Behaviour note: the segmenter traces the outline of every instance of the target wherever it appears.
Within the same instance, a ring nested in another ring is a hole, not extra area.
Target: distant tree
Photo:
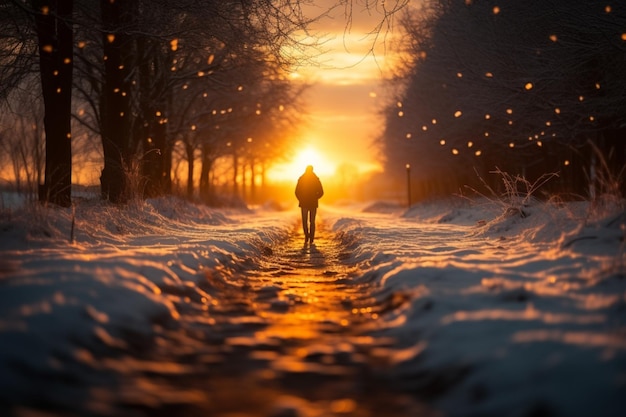
[[[0,133],[0,162],[4,167],[11,166],[15,182],[15,189],[19,192],[35,195],[38,191],[38,186],[41,182],[45,166],[45,147],[43,121],[43,104],[39,96],[32,93],[38,88],[38,80],[33,77],[30,82],[32,89],[16,90],[10,95],[9,100],[0,107],[0,125],[3,129]],[[20,85],[24,86],[28,85],[24,79]]]

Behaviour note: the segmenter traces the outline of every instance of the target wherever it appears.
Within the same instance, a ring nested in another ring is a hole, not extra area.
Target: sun
[[[271,168],[270,177],[278,181],[296,181],[298,177],[304,173],[305,169],[308,165],[312,165],[315,172],[319,175],[330,175],[334,172],[336,168],[331,160],[321,153],[315,148],[311,146],[307,146],[296,153],[290,162],[277,165]]]
[[[314,167],[324,165],[324,161],[320,154],[314,148],[309,147],[302,150],[297,154],[292,163],[294,166],[294,168],[298,167],[302,170],[304,170],[306,166],[311,165]]]

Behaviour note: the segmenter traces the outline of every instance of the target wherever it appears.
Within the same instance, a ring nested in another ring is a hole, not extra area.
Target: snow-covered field
[[[591,208],[587,203],[535,204],[525,209],[526,217],[508,215],[494,202],[443,201],[415,206],[408,212],[389,203],[320,207],[317,246],[303,246],[296,207],[282,212],[262,209],[230,211],[195,206],[172,198],[153,200],[123,210],[91,200],[77,202],[74,210],[30,206],[2,211],[0,221],[0,415],[33,416],[47,415],[324,416],[625,416],[626,412],[626,213],[623,208]]]

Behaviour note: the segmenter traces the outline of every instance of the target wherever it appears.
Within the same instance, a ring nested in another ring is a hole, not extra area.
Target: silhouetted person
[[[318,199],[322,197],[324,193],[321,181],[313,171],[313,166],[307,166],[304,174],[299,177],[295,191],[295,195],[299,201],[299,207],[301,208],[302,220],[302,225],[305,237],[305,242],[313,243],[315,235],[315,219],[318,206]]]

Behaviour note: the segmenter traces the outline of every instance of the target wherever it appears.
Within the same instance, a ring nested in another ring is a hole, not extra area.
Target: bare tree
[[[39,197],[41,201],[67,206],[71,203],[71,173],[72,169],[71,148],[71,112],[73,53],[73,30],[72,25],[73,1],[35,0],[29,2],[14,1],[2,3],[1,35],[3,40],[0,55],[1,64],[0,77],[0,97],[9,99],[11,92],[23,86],[34,72],[38,72],[40,81],[44,106],[45,154],[45,173],[42,186],[39,190]]]
[[[477,2],[457,0],[449,2],[427,2],[428,7],[420,13],[406,16],[403,21],[409,40],[407,48],[412,59],[407,67],[403,91],[387,110],[387,129],[383,143],[389,169],[411,162],[419,167],[425,182],[440,183],[444,192],[455,191],[478,171],[485,175],[496,166],[524,175],[536,176],[563,169],[573,172],[574,166],[581,174],[585,168],[584,157],[574,161],[576,150],[589,140],[598,141],[598,136],[614,135],[626,122],[623,72],[626,64],[622,30],[626,17],[622,9],[612,8],[599,1],[531,1],[500,5],[494,2]],[[570,176],[569,183],[581,182]],[[623,144],[617,153],[624,154]]]
[[[17,191],[35,195],[43,177],[45,165],[45,147],[43,123],[43,104],[40,98],[34,95],[27,90],[20,90],[13,93],[10,102],[12,106],[6,105],[2,115],[2,125],[6,127],[2,134],[3,138],[0,144],[9,160],[4,163],[12,166]],[[34,78],[31,83],[36,85]]]

